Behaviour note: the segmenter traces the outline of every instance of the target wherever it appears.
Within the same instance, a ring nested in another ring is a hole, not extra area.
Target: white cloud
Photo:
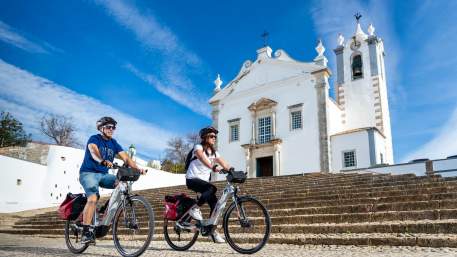
[[[406,154],[402,161],[405,162],[413,159],[422,158],[435,159],[457,154],[457,106],[455,106],[455,99],[457,92],[455,85],[457,75],[454,71],[457,64],[457,57],[453,54],[457,37],[457,30],[455,26],[456,19],[455,15],[449,15],[449,10],[457,9],[457,3],[452,1],[447,2],[439,1],[425,1],[418,8],[407,24],[408,38],[412,49],[411,62],[415,64],[414,69],[409,78],[415,89],[409,92],[408,104],[418,113],[416,117],[421,121],[420,131],[438,127],[427,142],[421,146]],[[431,122],[436,115],[446,117],[447,121],[442,124]]]
[[[152,74],[147,74],[139,70],[131,64],[126,64],[125,68],[144,81],[153,86],[160,92],[168,96],[175,101],[180,103],[185,106],[197,113],[199,113],[205,116],[209,117],[209,105],[205,103],[205,99],[199,99],[199,96],[194,95],[190,92],[184,88],[174,87],[164,84]],[[187,83],[182,83],[183,86]]]
[[[23,50],[33,53],[49,53],[49,50],[53,51],[57,51],[61,52],[61,50],[53,46],[48,43],[44,42],[41,45],[37,43],[31,41],[26,38],[19,33],[14,29],[8,25],[1,21],[0,22],[0,41],[7,43]]]
[[[402,161],[405,162],[412,160],[412,159],[423,158],[435,159],[444,158],[451,155],[456,155],[457,153],[457,108],[455,108],[450,118],[446,123],[440,130],[435,137],[425,144],[418,149],[413,152],[408,154]]]
[[[96,120],[103,116],[113,116],[119,123],[115,136],[125,146],[134,144],[141,153],[151,156],[156,154],[166,147],[166,141],[175,135],[152,124],[140,120],[122,112],[97,100],[87,96],[79,94],[53,82],[41,77],[32,74],[7,63],[0,59],[0,109],[8,111],[18,118],[32,133],[38,133],[38,123],[43,114],[48,113],[70,117],[74,122],[77,127],[77,138],[84,144],[89,136],[96,133],[95,124]]]
[[[195,112],[203,115],[209,118],[209,108],[205,94],[201,91],[197,90],[191,79],[187,76],[194,71],[200,72],[205,69],[204,65],[198,56],[193,52],[188,50],[173,32],[167,27],[161,24],[155,16],[150,12],[141,12],[134,4],[125,2],[121,0],[96,0],[96,3],[100,4],[117,23],[133,32],[137,40],[149,51],[159,51],[162,56],[160,66],[157,70],[157,74],[149,74],[147,80],[132,66],[128,66],[131,72],[155,87],[158,91],[174,100],[176,102],[190,109]]]

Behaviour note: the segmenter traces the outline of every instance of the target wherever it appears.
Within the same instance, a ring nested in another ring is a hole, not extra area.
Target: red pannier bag
[[[65,199],[62,203],[58,209],[58,213],[60,218],[64,220],[73,220],[77,219],[83,210],[87,201],[85,194],[76,194],[68,193]]]
[[[195,204],[195,200],[189,197],[184,193],[180,193],[172,196],[169,195],[165,196],[165,207],[164,218],[169,220],[173,220],[174,221],[180,219],[183,214],[190,208]]]

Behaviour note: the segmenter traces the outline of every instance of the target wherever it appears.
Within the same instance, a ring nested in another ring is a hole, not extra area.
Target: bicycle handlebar
[[[234,168],[233,167],[228,170],[222,169],[218,172],[221,174],[228,174],[234,171]]]
[[[112,169],[127,168],[131,168],[129,167],[120,166],[116,163],[113,163],[113,166],[110,168]],[[145,174],[149,171],[147,169],[144,169],[144,174]]]

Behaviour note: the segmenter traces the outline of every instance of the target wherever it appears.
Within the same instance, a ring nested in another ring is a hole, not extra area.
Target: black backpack
[[[193,147],[192,148],[187,155],[185,162],[185,170],[184,170],[186,173],[189,167],[191,162],[197,159],[197,156],[194,156],[193,153],[195,146]],[[213,155],[216,155],[216,153],[213,153]]]
[[[189,152],[187,155],[185,162],[185,171],[184,169],[185,173],[187,171],[189,167],[191,162],[197,159],[197,157],[195,156],[193,156],[194,146]]]

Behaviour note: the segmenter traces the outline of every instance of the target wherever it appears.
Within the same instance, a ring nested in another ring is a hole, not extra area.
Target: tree
[[[185,142],[182,137],[174,137],[176,138],[171,138],[167,143],[167,147],[166,151],[165,158],[173,162],[174,163],[184,163],[188,153],[189,152],[191,147],[189,143]]]
[[[199,134],[188,133],[185,139],[179,137],[171,138],[167,143],[167,147],[165,151],[165,157],[162,162],[161,166],[162,170],[166,171],[170,171],[176,173],[185,173],[185,161],[188,154],[194,145],[200,142]]]
[[[41,132],[48,137],[54,141],[57,145],[68,146],[77,146],[79,145],[77,141],[74,137],[75,128],[73,124],[71,119],[63,116],[51,115],[47,115],[42,117],[41,124]]]
[[[201,143],[201,139],[198,133],[190,133],[186,135],[186,138],[188,145],[189,143],[191,148],[193,145]]]
[[[1,111],[0,120],[0,147],[17,146],[24,146],[31,141],[31,134],[28,134],[24,131],[22,123],[17,120],[8,112]]]

